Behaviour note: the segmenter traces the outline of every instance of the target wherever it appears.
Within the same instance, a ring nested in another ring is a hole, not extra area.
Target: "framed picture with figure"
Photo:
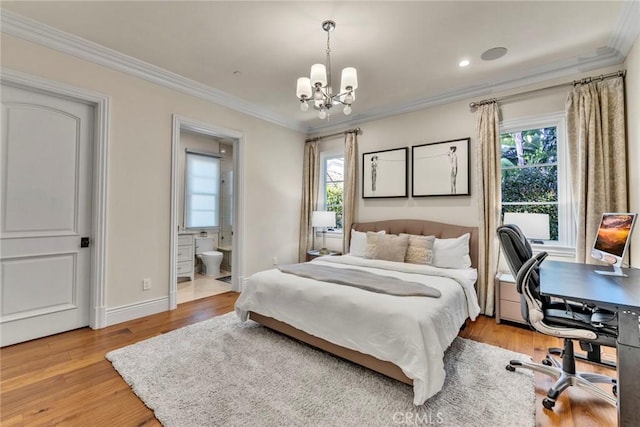
[[[463,138],[454,140],[412,146],[412,197],[447,196],[470,196],[470,162],[469,158],[470,138]]]
[[[362,174],[362,196],[364,199],[371,198],[395,198],[408,197],[408,147],[367,153],[363,153]]]

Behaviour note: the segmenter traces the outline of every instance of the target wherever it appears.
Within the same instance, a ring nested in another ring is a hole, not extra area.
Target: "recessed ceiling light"
[[[489,49],[482,53],[481,58],[486,61],[489,61],[494,60],[500,58],[506,54],[507,52],[507,48],[503,47],[496,47]]]
[[[459,67],[465,67],[469,65],[470,63],[470,61],[466,59],[462,60],[458,63]]]

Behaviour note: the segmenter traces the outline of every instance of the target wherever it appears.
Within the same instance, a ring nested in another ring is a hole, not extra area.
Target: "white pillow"
[[[443,239],[436,238],[434,244],[432,265],[438,267],[445,268],[466,269],[471,267],[471,259],[469,253],[469,246],[470,234],[467,233],[457,238]]]
[[[365,257],[366,250],[367,246],[367,241],[366,232],[362,232],[356,231],[352,229],[351,233],[351,237],[349,250],[349,254],[353,256],[361,257]],[[385,230],[380,231],[376,234],[386,234]]]

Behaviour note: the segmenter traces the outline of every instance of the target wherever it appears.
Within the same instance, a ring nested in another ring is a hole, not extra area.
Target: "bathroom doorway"
[[[238,132],[192,121],[175,115],[172,148],[172,215],[171,262],[170,309],[176,308],[177,304],[221,293],[239,289],[241,266],[240,216],[241,200],[239,180],[241,163],[242,137]],[[198,171],[193,179],[193,165],[210,165],[211,169],[204,193],[187,188],[187,182],[201,181]],[[204,201],[206,205],[203,209],[209,210],[209,217],[215,218],[215,223],[209,222],[202,226],[192,219],[198,216],[194,211],[200,209],[191,206],[196,200]]]

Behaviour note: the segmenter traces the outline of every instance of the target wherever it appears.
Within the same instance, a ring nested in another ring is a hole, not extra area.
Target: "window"
[[[209,155],[187,152],[185,164],[185,228],[209,228],[219,226],[219,204],[220,176],[220,159]]]
[[[550,216],[550,240],[559,246],[573,247],[575,243],[575,229],[571,206],[568,159],[566,153],[565,119],[563,113],[535,118],[501,123],[501,171],[502,205],[501,213],[510,212],[544,213]]]
[[[336,226],[335,231],[342,231],[343,194],[344,190],[344,154],[338,154],[327,155],[323,153],[321,156],[321,168],[322,178],[320,183],[321,187],[321,191],[319,195],[319,206],[324,206],[324,210],[332,211],[336,212]]]

